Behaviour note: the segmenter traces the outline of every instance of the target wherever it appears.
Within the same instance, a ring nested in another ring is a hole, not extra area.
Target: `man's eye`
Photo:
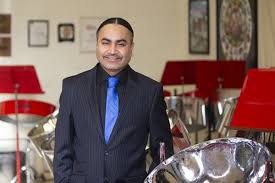
[[[102,45],[108,45],[110,43],[106,42],[102,42]]]
[[[127,45],[124,43],[119,43],[118,46],[123,47]]]

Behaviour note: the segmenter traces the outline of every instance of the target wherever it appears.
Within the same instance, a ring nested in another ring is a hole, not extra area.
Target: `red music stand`
[[[39,94],[44,93],[41,89],[36,72],[34,66],[28,66],[30,65],[26,66],[0,66],[0,93],[13,93],[15,96],[15,105],[16,127],[16,171],[17,183],[21,183],[21,170],[19,146],[19,132],[18,125],[19,127],[18,114],[18,94],[22,93],[23,94]]]
[[[18,84],[18,86],[19,84],[18,93],[23,94],[40,94],[44,93],[41,88],[36,72],[34,66],[26,65],[24,66],[0,66],[0,93],[15,93],[15,85]]]
[[[216,93],[216,89],[221,88],[241,88],[245,77],[245,61],[223,61],[198,60],[194,61],[169,61],[166,63],[164,71],[160,82],[164,85],[177,85],[192,84],[196,84],[196,88],[195,96],[202,98],[206,98],[210,97],[213,101],[217,98]]]
[[[250,69],[246,78],[243,87],[241,91],[239,99],[231,122],[229,127],[236,129],[250,130],[261,131],[275,131],[275,116],[274,118],[275,110],[275,96],[274,98],[275,90],[275,69]]]
[[[219,81],[221,85],[221,88],[227,89],[238,88],[242,88],[246,73],[246,62],[244,61],[224,61],[220,60],[218,61],[219,65],[219,78],[221,78],[221,81]]]
[[[218,80],[219,82],[219,62],[213,61],[198,61],[196,65],[195,79],[196,87],[196,91],[195,96],[205,99],[208,98],[215,101],[217,97],[216,96],[216,90],[218,89],[219,85]]]
[[[165,68],[161,79],[161,83],[164,85],[175,85],[190,84],[194,84],[195,82],[195,76],[196,66],[196,62],[192,61],[168,61],[165,66]]]

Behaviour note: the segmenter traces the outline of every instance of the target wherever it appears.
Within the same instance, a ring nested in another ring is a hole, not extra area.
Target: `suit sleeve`
[[[164,100],[163,94],[163,90],[161,85],[157,85],[159,86],[156,88],[154,96],[150,114],[150,125],[149,129],[150,133],[150,150],[153,161],[149,169],[149,173],[156,166],[160,163],[159,150],[159,145],[160,141],[165,143],[165,147],[166,157],[167,158],[173,155],[173,147],[172,136],[169,123],[168,118],[166,111],[166,104]]]
[[[74,134],[73,120],[71,111],[72,93],[71,88],[68,88],[68,84],[66,78],[63,82],[62,91],[60,97],[60,106],[55,133],[55,137],[54,160],[54,182],[57,183],[69,183],[72,172],[73,162],[73,151],[72,146]]]

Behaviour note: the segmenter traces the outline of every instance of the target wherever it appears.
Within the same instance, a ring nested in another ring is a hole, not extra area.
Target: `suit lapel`
[[[109,144],[112,144],[115,138],[114,138],[123,124],[124,123],[125,123],[124,119],[127,114],[127,107],[132,100],[135,96],[134,94],[135,90],[135,85],[136,87],[135,80],[135,73],[130,67],[128,73],[128,78],[126,88],[124,88],[122,93],[121,94],[120,99],[121,107],[118,118],[113,129],[110,137]]]
[[[94,67],[91,71],[88,76],[89,86],[90,90],[88,92],[88,99],[91,112],[91,115],[95,124],[95,126],[98,132],[101,139],[102,140],[104,141],[103,133],[103,129],[100,120],[100,116],[98,106],[98,100],[96,86],[96,67]]]

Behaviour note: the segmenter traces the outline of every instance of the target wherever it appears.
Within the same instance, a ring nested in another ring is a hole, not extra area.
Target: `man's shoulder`
[[[93,67],[92,69],[85,71],[82,72],[74,75],[69,76],[63,79],[64,82],[70,82],[68,83],[73,82],[77,82],[87,79],[85,78],[89,78],[91,76],[95,69]]]
[[[138,82],[144,84],[144,85],[155,86],[160,86],[161,84],[161,83],[141,73],[137,72],[133,70],[132,70],[134,73]]]

